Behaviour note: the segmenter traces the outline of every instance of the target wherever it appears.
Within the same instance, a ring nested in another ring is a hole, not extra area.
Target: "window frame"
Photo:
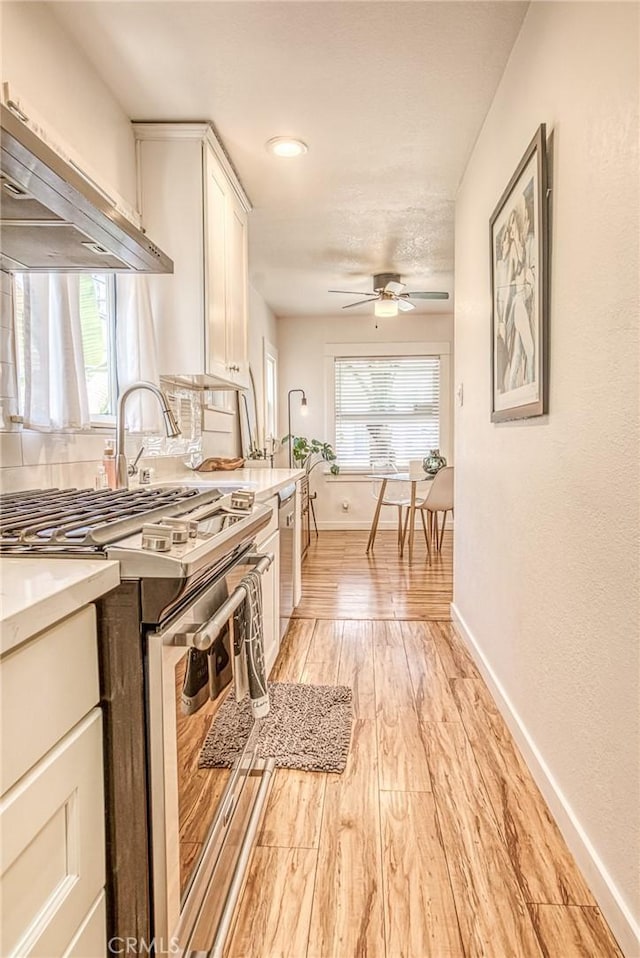
[[[450,462],[452,457],[451,386],[451,342],[418,342],[353,343],[329,343],[325,345],[325,433],[328,442],[335,446],[336,436],[335,411],[335,358],[385,358],[421,356],[440,357],[440,394],[439,417],[440,451]],[[341,468],[340,474],[334,481],[339,481],[341,476],[362,476],[370,474],[370,467],[349,467]]]
[[[106,414],[91,414],[90,423],[92,429],[108,428],[112,429],[115,425],[118,394],[117,359],[117,297],[116,274],[111,272],[100,274],[105,276],[107,281],[107,297],[110,320],[108,330],[108,354],[110,358],[109,373],[110,393],[113,399],[113,412]]]
[[[267,338],[263,336],[263,443],[268,446],[269,452],[276,448],[278,437],[278,391],[279,387],[278,378],[278,350]],[[273,391],[270,396],[269,383],[269,373],[271,369],[273,384]]]
[[[90,429],[100,430],[105,429],[113,430],[116,420],[116,410],[118,394],[117,359],[117,299],[116,274],[112,272],[99,273],[106,279],[108,312],[109,317],[107,350],[108,358],[108,379],[113,411],[107,414],[90,413]],[[14,333],[14,356],[17,394],[18,418],[22,421],[24,410],[24,395],[20,384],[21,366],[23,361],[22,346],[19,342],[18,332],[15,323],[15,317],[12,317],[12,329]],[[17,299],[16,280],[23,273],[15,273],[12,277],[11,301],[13,310]],[[88,274],[94,276],[93,272]]]

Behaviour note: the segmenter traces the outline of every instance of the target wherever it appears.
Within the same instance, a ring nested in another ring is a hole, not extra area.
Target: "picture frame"
[[[502,195],[490,219],[491,279],[491,421],[495,423],[544,415],[548,410],[548,241],[546,125],[541,123]]]

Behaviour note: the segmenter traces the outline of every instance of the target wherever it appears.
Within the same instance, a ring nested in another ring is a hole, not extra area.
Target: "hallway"
[[[429,572],[419,550],[411,570],[396,557],[394,533],[380,534],[374,559],[364,556],[365,532],[323,533],[313,544],[304,565],[303,596],[276,663],[272,680],[349,685],[353,690],[354,724],[349,758],[343,775],[277,770],[229,954],[237,958],[329,958],[428,958],[621,958],[621,954],[571,857],[478,672],[448,620],[452,581],[451,540],[447,535],[443,553]]]

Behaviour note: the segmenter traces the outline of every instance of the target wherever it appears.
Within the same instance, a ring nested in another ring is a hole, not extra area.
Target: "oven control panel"
[[[108,548],[108,557],[121,561],[121,578],[136,577],[187,577],[199,570],[216,562],[239,544],[252,541],[257,531],[268,524],[272,511],[270,507],[255,502],[249,509],[233,509],[230,497],[226,496],[215,504],[201,507],[174,517],[161,516],[154,522],[145,523],[140,532],[121,540]]]
[[[141,548],[146,551],[157,552],[169,552],[173,546],[187,544],[190,539],[196,539],[198,535],[198,521],[179,518],[166,518],[157,523],[144,524],[141,535]]]

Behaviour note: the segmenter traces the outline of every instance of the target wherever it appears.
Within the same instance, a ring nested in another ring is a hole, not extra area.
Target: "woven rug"
[[[345,686],[325,686],[285,683],[269,683],[270,714],[260,721],[258,751],[261,758],[274,757],[276,766],[312,771],[343,772],[350,744],[352,720],[352,690]],[[213,721],[200,754],[199,768],[231,767],[247,741],[253,722],[248,696],[238,704],[232,696],[228,696]]]

